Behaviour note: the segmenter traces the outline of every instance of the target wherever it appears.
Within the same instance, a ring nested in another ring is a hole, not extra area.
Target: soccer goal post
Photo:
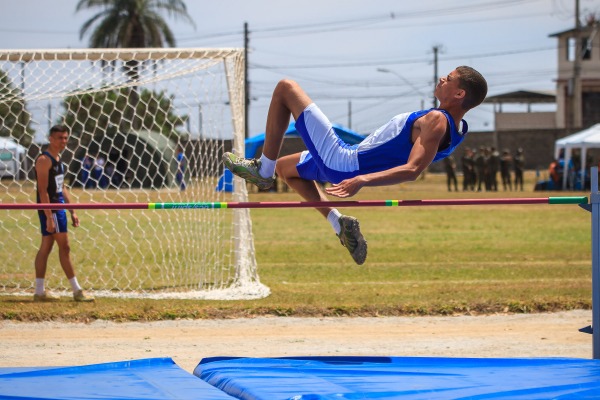
[[[56,124],[66,125],[71,133],[68,145],[61,157],[67,169],[65,184],[74,203],[247,201],[246,184],[224,173],[221,157],[226,150],[244,154],[244,57],[242,49],[223,48],[219,49],[105,49],[0,51],[0,190],[2,203],[36,203],[34,166],[36,158],[44,148],[50,127]],[[163,212],[138,210],[79,210],[80,228],[69,227],[72,260],[82,287],[97,296],[161,298],[236,299],[263,298],[270,290],[259,282],[249,210],[196,210]],[[41,240],[37,211],[0,211],[0,250],[4,256],[0,268],[0,288],[3,294],[32,294],[34,279],[34,260]],[[46,277],[47,286],[53,291],[68,293],[69,286],[58,261],[58,252],[56,248],[50,256]]]

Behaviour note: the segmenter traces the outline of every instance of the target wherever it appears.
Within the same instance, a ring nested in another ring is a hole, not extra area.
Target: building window
[[[592,48],[589,37],[583,37],[581,40],[581,60],[587,60],[591,59],[591,52]],[[567,51],[566,53],[567,57],[567,61],[574,61],[576,52],[576,37],[567,37]]]
[[[592,44],[589,37],[586,37],[582,38],[582,58],[583,60],[587,60],[591,59]]]

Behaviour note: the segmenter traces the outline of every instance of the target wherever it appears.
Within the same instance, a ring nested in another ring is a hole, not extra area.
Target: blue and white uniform
[[[304,179],[335,183],[359,175],[383,171],[406,164],[413,147],[412,138],[412,128],[416,120],[434,110],[442,112],[448,120],[448,126],[449,140],[442,144],[433,161],[438,161],[450,155],[463,140],[468,129],[466,121],[462,120],[462,128],[459,132],[451,115],[442,109],[432,109],[400,114],[394,117],[387,123],[368,136],[360,143],[356,145],[349,145],[344,142],[336,135],[330,122],[318,107],[313,102],[305,109],[296,122],[296,129],[301,135],[309,151],[302,152],[297,168],[299,175]]]
[[[59,159],[58,161],[48,152],[44,152],[41,154],[46,156],[52,161],[52,165],[49,171],[47,192],[51,203],[57,203],[64,204],[65,200],[63,195],[64,173],[65,169],[63,164]],[[52,217],[54,220],[55,228],[55,232],[48,232],[46,229],[47,222],[45,213],[41,210],[38,210],[38,214],[40,221],[42,235],[45,236],[51,235],[55,233],[62,233],[67,232],[67,228],[68,224],[67,219],[66,212],[63,208],[62,210],[52,210]],[[39,192],[36,186],[36,193],[37,203],[41,203]],[[36,182],[37,180],[37,173],[36,175]]]

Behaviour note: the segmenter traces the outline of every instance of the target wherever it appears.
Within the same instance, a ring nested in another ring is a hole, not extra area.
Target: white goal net
[[[34,160],[44,148],[50,127],[56,124],[66,125],[72,134],[62,159],[68,170],[65,181],[73,203],[113,204],[117,203],[210,202],[247,201],[246,185],[223,174],[221,158],[224,151],[244,152],[244,84],[243,51],[239,49],[97,49],[93,50],[50,50],[0,51],[0,203],[36,203]],[[84,289],[97,296],[220,299],[248,299],[266,297],[270,290],[259,282],[249,210],[205,209],[143,210],[77,210],[81,224],[79,228],[69,227],[72,259],[78,279]],[[0,210],[0,294],[32,294],[34,280],[34,259],[41,239],[37,210]],[[47,285],[52,291],[68,293],[69,285],[59,264],[58,252],[55,248],[49,260],[46,278]]]

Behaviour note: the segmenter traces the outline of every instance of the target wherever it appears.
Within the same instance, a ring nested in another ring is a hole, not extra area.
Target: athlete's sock
[[[43,278],[36,278],[35,281],[35,294],[39,295],[43,295],[45,290],[45,279]]]
[[[73,292],[78,292],[76,291],[82,290],[82,289],[78,282],[76,277],[72,277],[74,278],[69,279],[69,281],[71,285]]]
[[[341,228],[339,222],[339,218],[343,215],[336,209],[332,209],[329,213],[327,217],[328,222],[329,222],[336,233],[336,234],[340,234]]]
[[[275,171],[276,161],[277,160],[272,160],[268,158],[263,154],[262,154],[260,159],[261,165],[259,170],[259,174],[264,178],[269,178],[273,177]]]

